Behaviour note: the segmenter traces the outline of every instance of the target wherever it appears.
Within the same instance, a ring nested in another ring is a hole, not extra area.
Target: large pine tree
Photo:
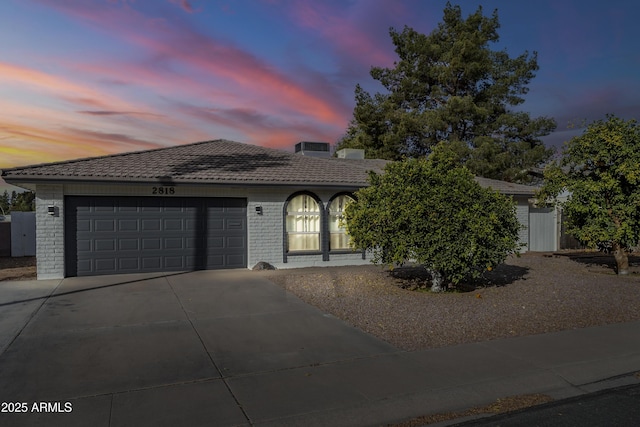
[[[498,32],[499,24],[497,11],[490,17],[483,16],[482,7],[464,20],[460,7],[446,3],[443,21],[427,36],[407,27],[401,32],[391,29],[390,33],[399,59],[393,68],[372,67],[370,75],[384,86],[387,92],[371,95],[358,84],[355,91],[356,103],[352,120],[345,135],[338,144],[338,148],[364,148],[368,157],[395,160],[405,157],[420,157],[428,154],[439,141],[447,141],[461,163],[466,165],[475,175],[517,182],[526,182],[528,178],[527,170],[541,165],[550,158],[553,150],[547,149],[539,138],[555,130],[555,120],[545,117],[531,118],[528,113],[513,109],[524,102],[523,96],[528,92],[527,85],[538,69],[536,52],[530,54],[526,52],[512,59],[505,50],[492,50],[489,45],[499,40]]]

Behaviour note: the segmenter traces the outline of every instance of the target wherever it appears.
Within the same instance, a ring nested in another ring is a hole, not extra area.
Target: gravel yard
[[[348,267],[320,267],[289,270],[263,271],[259,273],[311,304],[351,324],[404,350],[418,350],[492,339],[536,334],[640,319],[640,256],[630,256],[630,275],[616,276],[613,269],[613,256],[594,252],[568,252],[552,254],[528,253],[519,257],[510,257],[506,263],[487,273],[484,282],[461,291],[439,294],[405,289],[420,281],[407,278],[422,269],[401,268],[391,276],[386,268],[372,265]]]

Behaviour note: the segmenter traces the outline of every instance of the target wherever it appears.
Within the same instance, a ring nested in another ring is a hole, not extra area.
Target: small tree
[[[345,221],[353,248],[373,251],[373,262],[391,265],[414,261],[424,266],[432,276],[432,291],[439,292],[445,290],[448,284],[458,284],[470,278],[477,278],[485,270],[503,262],[507,255],[517,251],[519,224],[517,220],[514,203],[509,198],[490,189],[482,188],[466,168],[457,166],[453,152],[441,144],[428,159],[411,159],[388,164],[383,175],[370,173],[370,186],[356,192],[357,200],[346,206]]]
[[[7,190],[5,190],[1,196],[0,194],[0,206],[1,210],[0,213],[4,212],[5,214],[9,214],[10,210],[10,200],[9,195]]]
[[[630,247],[637,245],[640,239],[640,128],[635,120],[626,121],[609,114],[606,121],[599,120],[589,125],[583,135],[573,138],[564,146],[562,158],[545,169],[545,183],[538,195],[539,200],[544,200],[547,204],[560,205],[567,218],[567,231],[581,241],[591,247],[595,247],[600,242],[611,242],[618,274],[628,274],[628,252]],[[568,195],[566,201],[560,202],[557,197],[566,190]]]
[[[13,192],[14,196],[12,197],[10,211],[35,211],[35,193],[31,191],[27,191],[25,192],[17,193]]]

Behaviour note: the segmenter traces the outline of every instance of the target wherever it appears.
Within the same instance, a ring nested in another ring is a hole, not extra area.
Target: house
[[[216,140],[151,150],[7,169],[1,172],[5,181],[36,192],[37,257],[38,278],[60,278],[68,276],[226,268],[251,268],[262,261],[280,268],[308,266],[331,266],[369,263],[368,254],[352,251],[339,219],[345,204],[356,190],[367,185],[368,171],[382,172],[386,161],[365,159],[353,151],[341,153],[343,158],[299,154],[224,140]],[[520,238],[526,249],[530,247],[530,199],[534,193],[534,187],[478,178],[479,183],[512,196],[517,203],[518,217],[524,226]]]

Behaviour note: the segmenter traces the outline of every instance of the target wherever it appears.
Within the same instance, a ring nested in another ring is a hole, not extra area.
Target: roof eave
[[[79,183],[88,184],[158,184],[166,186],[177,185],[195,185],[220,186],[227,187],[231,186],[260,187],[275,187],[302,186],[332,188],[360,188],[368,186],[368,183],[360,182],[333,182],[311,181],[256,181],[248,180],[226,181],[194,180],[163,178],[145,178],[135,179],[119,177],[102,177],[98,178],[90,177],[69,176],[65,177],[45,177],[38,175],[22,175],[13,177],[8,176],[4,177],[5,182],[13,185],[28,184],[75,184]]]

